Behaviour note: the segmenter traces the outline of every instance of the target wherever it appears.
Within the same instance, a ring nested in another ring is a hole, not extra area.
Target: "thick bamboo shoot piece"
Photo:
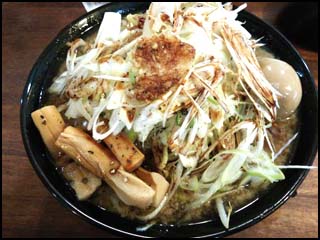
[[[103,178],[107,173],[112,172],[119,168],[120,164],[109,150],[103,147],[92,139],[90,136],[83,131],[77,128],[68,125],[60,135],[56,141],[56,145],[60,147],[67,155],[84,167],[97,176]]]
[[[122,201],[128,205],[135,206],[141,208],[147,208],[152,203],[155,192],[153,189],[133,174],[131,174],[120,168],[120,164],[110,150],[97,143],[86,133],[79,129],[69,126],[61,134],[55,144],[60,147],[65,153],[88,170],[108,183]]]
[[[155,194],[152,205],[155,207],[157,207],[160,203],[164,197],[169,187],[169,183],[167,181],[163,176],[158,173],[154,172],[150,172],[140,167],[135,171],[136,175],[150,186],[151,186],[151,188],[155,190]]]
[[[112,175],[105,179],[105,180],[123,202],[128,205],[133,205],[143,209],[151,205],[153,201],[155,195],[155,191],[143,181],[131,173],[124,170],[122,166]]]
[[[31,116],[33,120],[34,123],[39,131],[44,142],[52,156],[56,159],[58,157],[60,149],[55,145],[55,142],[59,136],[62,131],[64,130],[65,126],[64,119],[63,121],[62,117],[57,109],[54,105],[49,105],[51,106],[46,106],[33,112],[32,112]]]
[[[62,170],[63,174],[68,181],[71,181],[70,185],[74,189],[79,200],[84,200],[88,198],[101,184],[101,180],[95,176],[87,170],[79,165],[75,163],[68,163],[68,159],[64,156],[60,156],[59,152],[63,152],[55,143],[59,136],[63,131],[66,126],[61,115],[57,109],[54,105],[49,105],[51,106],[46,106],[33,112],[31,116],[42,137],[43,140],[52,156],[56,161],[59,166],[63,167]]]
[[[144,154],[132,143],[128,137],[121,133],[115,136],[111,135],[104,139],[104,141],[109,148],[113,153],[119,161],[126,171],[131,172],[138,168],[142,163],[144,159]]]
[[[65,178],[69,181],[71,186],[75,191],[76,195],[79,200],[85,200],[89,198],[96,190],[101,184],[101,179],[97,177],[83,167],[74,162],[73,162],[62,168],[62,172]]]

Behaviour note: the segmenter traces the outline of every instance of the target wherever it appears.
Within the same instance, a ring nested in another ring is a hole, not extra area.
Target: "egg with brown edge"
[[[287,118],[295,112],[299,105],[301,101],[302,95],[302,88],[301,83],[299,77],[293,67],[287,63],[283,61],[277,59],[269,58],[260,58],[259,63],[264,74],[266,78],[272,85],[282,96],[278,96],[279,109],[277,111],[277,119],[283,119]]]

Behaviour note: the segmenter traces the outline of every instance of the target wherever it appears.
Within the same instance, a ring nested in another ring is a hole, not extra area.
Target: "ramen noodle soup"
[[[286,179],[281,169],[286,168],[294,148],[294,141],[299,132],[297,111],[302,95],[300,80],[291,66],[269,52],[263,42],[253,38],[237,19],[238,12],[245,8],[244,4],[233,11],[230,3],[151,3],[149,9],[144,13],[122,16],[118,13],[106,12],[98,31],[85,39],[76,39],[68,44],[69,48],[65,62],[50,86],[45,106],[33,112],[32,117],[57,167],[80,201],[88,201],[108,211],[119,214],[123,217],[141,220],[151,225],[157,223],[168,223],[182,224],[219,216],[223,225],[228,228],[232,213],[263,195],[271,184]]]

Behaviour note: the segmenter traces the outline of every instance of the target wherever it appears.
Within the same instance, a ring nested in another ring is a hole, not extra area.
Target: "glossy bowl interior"
[[[52,160],[45,147],[38,132],[31,119],[31,112],[41,107],[46,98],[46,90],[51,83],[60,65],[64,61],[67,50],[66,43],[76,38],[85,36],[97,30],[105,11],[116,11],[124,15],[144,11],[150,3],[114,3],[101,7],[79,18],[64,28],[42,53],[35,64],[27,80],[21,100],[21,131],[25,147],[31,163],[44,184],[55,198],[63,205],[89,222],[106,229],[110,229],[118,233],[134,236],[157,237],[163,236],[168,237],[184,237],[225,236],[238,231],[260,221],[278,208],[292,195],[303,180],[308,172],[307,170],[284,170],[286,179],[273,185],[269,190],[273,194],[265,194],[254,201],[248,206],[239,210],[232,214],[230,222],[230,227],[227,231],[215,216],[203,222],[196,222],[181,226],[173,225],[163,225],[159,224],[144,232],[138,232],[135,228],[144,225],[140,222],[128,220],[95,206],[88,202],[82,202],[78,201],[70,188],[56,170]],[[275,29],[251,14],[244,11],[239,14],[239,19],[246,22],[245,27],[257,38],[264,36],[263,41],[276,56],[292,65],[299,75],[301,80],[303,91],[303,98],[299,109],[300,127],[298,142],[290,162],[297,165],[312,165],[317,150],[318,142],[318,98],[313,79],[305,62],[291,44]]]

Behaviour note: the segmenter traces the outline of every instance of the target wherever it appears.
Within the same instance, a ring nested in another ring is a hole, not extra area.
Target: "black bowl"
[[[67,50],[66,43],[76,38],[89,34],[97,29],[105,11],[116,11],[124,15],[130,13],[139,12],[147,9],[149,3],[113,3],[90,12],[76,20],[64,28],[42,53],[35,64],[28,78],[21,100],[21,131],[25,147],[31,163],[39,177],[50,192],[61,204],[94,225],[128,235],[144,237],[184,237],[225,236],[250,226],[260,221],[281,206],[295,191],[307,175],[308,170],[285,170],[286,179],[273,185],[270,190],[273,194],[265,194],[250,205],[233,213],[231,217],[230,227],[227,231],[223,226],[218,218],[214,217],[206,221],[179,226],[175,225],[156,225],[144,232],[138,232],[135,227],[142,226],[141,222],[128,220],[104,210],[87,202],[78,201],[72,191],[57,171],[30,116],[31,112],[41,107],[46,97],[46,91],[61,64],[65,58]],[[302,165],[312,165],[318,147],[318,98],[313,79],[307,65],[299,54],[283,35],[274,28],[251,14],[243,11],[239,14],[239,19],[245,22],[245,27],[257,38],[264,36],[264,41],[271,52],[275,53],[277,57],[291,64],[300,76],[303,90],[303,95],[299,115],[301,123],[299,139],[293,156],[290,160],[291,164]]]

